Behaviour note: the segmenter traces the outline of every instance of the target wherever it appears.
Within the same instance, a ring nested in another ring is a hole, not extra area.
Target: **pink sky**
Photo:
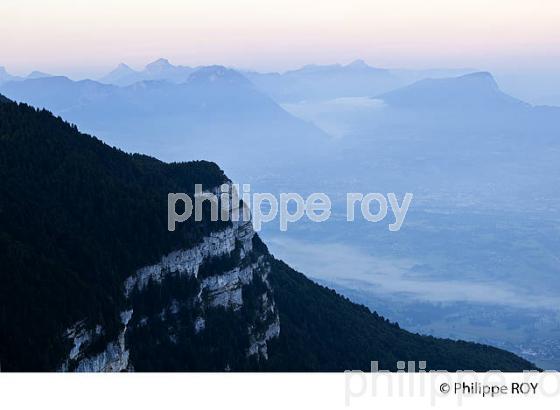
[[[348,62],[356,58],[362,58],[372,65],[391,67],[474,67],[490,69],[558,70],[560,66],[560,1],[554,0],[336,0],[284,0],[280,1],[254,0],[149,0],[49,0],[1,0],[0,5],[0,65],[6,66],[11,73],[23,74],[35,69],[54,73],[87,74],[101,73],[123,61],[135,67],[140,67],[159,57],[166,57],[176,64],[195,65],[217,63],[239,67],[266,70],[282,70],[309,63]]]

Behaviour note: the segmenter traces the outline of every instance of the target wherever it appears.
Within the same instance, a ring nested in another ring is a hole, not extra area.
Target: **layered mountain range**
[[[217,165],[209,162],[165,163],[149,156],[128,154],[106,144],[47,112],[0,97],[0,364],[2,371],[234,371],[255,370],[278,371],[338,371],[352,369],[369,370],[371,361],[378,361],[381,368],[395,370],[398,361],[427,361],[427,369],[521,371],[536,367],[511,353],[485,345],[441,339],[411,333],[368,309],[310,280],[270,254],[249,220],[238,222],[208,222],[208,208],[201,223],[190,219],[171,232],[167,230],[167,194],[174,191],[192,194],[196,183],[211,191],[231,182]],[[191,80],[198,85],[216,82],[215,69]]]
[[[165,79],[142,80],[127,86],[110,85],[91,80],[73,81],[65,77],[48,77],[7,82],[0,86],[0,92],[13,100],[48,109],[81,127],[84,131],[105,136],[104,140],[129,151],[150,153],[169,160],[204,159],[219,161],[227,166],[234,164],[238,158],[257,150],[263,154],[261,158],[281,155],[286,158],[304,155],[301,150],[293,150],[296,144],[310,148],[319,147],[331,137],[313,125],[290,114],[237,71],[220,66],[209,66],[193,70],[178,83]],[[235,143],[221,143],[229,140],[235,135]],[[157,71],[151,66],[150,72]]]
[[[161,58],[146,65],[144,69],[140,71],[136,71],[126,64],[122,63],[109,73],[99,80],[104,83],[125,86],[130,85],[136,82],[144,81],[163,80],[171,81],[176,83],[180,83],[186,81],[191,73],[196,70],[194,68],[185,66],[174,66],[166,59]]]

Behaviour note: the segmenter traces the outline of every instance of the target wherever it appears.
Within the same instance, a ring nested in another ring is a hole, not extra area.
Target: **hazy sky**
[[[476,67],[493,69],[559,70],[560,66],[560,0],[320,0],[120,0],[0,0],[0,63],[18,75],[37,69],[56,73],[91,74],[104,71],[122,61],[138,68],[159,57],[166,57],[176,64],[194,65],[216,63],[248,68],[281,70],[312,62],[316,63],[347,62],[360,57],[373,65],[391,67]]]

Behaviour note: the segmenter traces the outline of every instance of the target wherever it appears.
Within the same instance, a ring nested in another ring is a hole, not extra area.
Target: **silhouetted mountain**
[[[423,70],[401,69],[387,69],[371,67],[363,60],[358,59],[346,65],[337,64],[321,65],[310,64],[295,70],[288,71],[284,73],[269,73],[247,72],[247,77],[259,87],[281,103],[291,103],[327,100],[350,97],[369,97],[393,90],[410,84],[422,79],[448,77],[465,74],[475,70],[465,69],[427,69]]]
[[[530,108],[529,104],[503,93],[490,73],[486,72],[479,72],[453,78],[435,79],[425,79],[400,89],[383,94],[378,97],[391,107],[420,110],[440,109],[451,110],[491,110],[511,109]]]
[[[356,74],[371,73],[385,75],[389,75],[389,70],[372,67],[366,64],[364,60],[358,59],[346,65],[337,64],[323,65],[318,65],[314,64],[306,65],[299,69],[288,71],[284,75],[297,75],[301,74],[305,75],[328,74],[342,74],[352,72]]]
[[[41,78],[52,77],[52,75],[50,74],[39,71],[33,71],[25,78],[30,79],[36,79]]]
[[[149,64],[141,71],[135,71],[127,65],[122,63],[112,71],[100,79],[100,82],[110,84],[125,86],[141,81],[157,81],[162,80],[179,83],[186,81],[188,77],[194,70],[193,68],[184,66],[174,66],[166,59],[161,58]]]
[[[85,134],[44,110],[40,111],[23,104],[0,103],[0,347],[0,362],[3,371],[108,371],[261,370],[316,371],[369,370],[371,360],[378,360],[381,368],[395,370],[397,360],[427,360],[427,369],[456,369],[517,371],[535,368],[528,362],[506,351],[482,345],[415,335],[304,277],[273,257],[252,229],[251,222],[210,222],[207,208],[200,223],[190,218],[173,232],[167,230],[167,196],[169,192],[193,193],[197,183],[210,190],[230,181],[216,165],[204,161],[168,164],[146,156],[126,154]],[[228,144],[237,143],[233,135]]]
[[[0,84],[7,82],[12,81],[20,80],[21,78],[17,76],[14,76],[10,74],[6,71],[5,67],[0,66]]]
[[[3,84],[0,88],[4,94],[8,96],[15,101],[26,102],[40,108],[47,108],[59,114],[80,110],[81,107],[97,100],[108,97],[118,89],[116,87],[99,83],[92,80],[86,80],[74,81],[64,76],[52,76],[18,81],[14,81]]]
[[[242,75],[238,72],[232,69],[217,65],[203,67],[198,69],[190,75],[187,81],[190,84],[199,84],[199,85],[211,83],[215,85],[222,86],[229,84],[236,84],[246,86],[251,86],[251,83]]]
[[[397,68],[390,70],[391,74],[398,78],[403,82],[401,86],[405,86],[424,79],[432,79],[456,77],[481,71],[473,68],[458,68],[454,69],[442,68],[420,69],[401,69]]]
[[[254,72],[246,73],[247,77],[259,87],[270,95],[276,100],[282,102],[295,102],[303,100],[319,100],[343,97],[371,96],[397,87],[403,84],[389,72],[391,71],[368,66],[363,60],[357,60],[347,65],[334,64],[330,65],[308,65],[296,70],[288,71],[282,74],[276,73],[269,73],[265,74]]]
[[[129,85],[135,82],[142,80],[142,74],[139,72],[134,70],[130,67],[124,63],[120,63],[116,68],[106,75],[100,79],[100,82],[117,85]]]
[[[168,159],[195,159],[197,155],[207,159],[218,160],[229,167],[239,157],[259,150],[266,159],[266,153],[285,153],[284,161],[302,153],[302,147],[313,147],[317,150],[329,137],[312,125],[289,114],[238,72],[221,66],[202,67],[192,73],[184,83],[177,84],[167,81],[140,81],[126,87],[119,87],[89,80],[73,81],[65,77],[53,77],[6,83],[0,87],[0,91],[14,100],[49,109],[92,133],[102,133],[109,142],[129,151],[142,152],[162,156]],[[232,135],[237,135],[237,144],[232,146],[222,143],[230,140]],[[157,62],[156,66],[165,69],[167,62]]]

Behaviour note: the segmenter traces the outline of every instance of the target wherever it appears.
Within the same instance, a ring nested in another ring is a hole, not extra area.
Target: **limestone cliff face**
[[[151,325],[167,328],[168,342],[176,345],[181,343],[181,327],[189,326],[195,336],[203,337],[207,326],[207,315],[212,312],[229,312],[242,318],[248,342],[241,353],[246,357],[261,360],[267,360],[267,342],[279,335],[280,325],[273,294],[268,279],[270,268],[266,256],[253,250],[254,233],[251,221],[231,221],[222,229],[203,237],[196,246],[178,250],[162,256],[159,262],[139,269],[124,281],[123,289],[128,305],[120,314],[122,327],[116,339],[105,343],[103,351],[90,349],[95,342],[103,339],[104,329],[100,324],[92,328],[87,328],[85,319],[68,329],[65,335],[71,346],[66,359],[60,367],[60,371],[83,371],[87,372],[134,371],[134,363],[130,356],[130,349],[134,347],[134,340],[129,340],[130,331],[139,328],[149,329]],[[158,315],[149,314],[143,306],[154,302],[149,300],[154,289],[169,287],[181,287],[169,283],[182,285],[188,283],[188,290],[162,301]],[[192,318],[185,320],[185,312]],[[250,306],[243,306],[248,302]]]
[[[85,326],[83,322],[79,322],[71,328],[67,330],[66,337],[72,341],[72,347],[67,358],[61,366],[60,371],[93,372],[118,372],[132,369],[129,366],[129,352],[125,345],[125,338],[127,327],[133,312],[132,310],[121,312],[121,319],[123,327],[116,340],[108,343],[103,351],[97,354],[87,355],[87,350],[98,337],[103,335],[103,329],[101,325],[97,325],[94,330],[88,330]]]

